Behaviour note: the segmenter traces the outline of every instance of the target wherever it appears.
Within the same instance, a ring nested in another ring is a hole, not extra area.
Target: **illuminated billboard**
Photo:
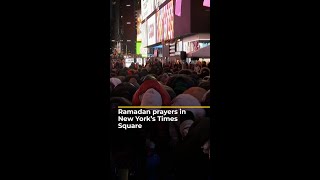
[[[137,42],[136,45],[136,54],[141,54],[141,42]]]
[[[149,18],[147,22],[148,42],[147,44],[149,45],[147,46],[155,44],[157,42],[156,39],[157,34],[156,33],[157,29],[156,28],[156,18],[155,14]]]
[[[141,43],[141,47],[140,52],[142,56],[143,57],[147,57],[147,48],[145,48],[148,44],[148,35],[147,26],[147,22],[143,22],[145,23],[141,24],[141,39],[142,37]]]
[[[137,16],[137,41],[142,41],[141,25],[141,20],[142,22],[141,15],[141,11],[140,10],[136,12]]]
[[[142,20],[146,19],[155,9],[155,4],[154,0],[141,0],[141,10]]]
[[[157,39],[156,37],[157,42],[161,42],[164,40],[174,39],[174,13],[173,0],[172,0],[162,8],[156,13],[157,15],[157,29],[156,34],[157,32]]]

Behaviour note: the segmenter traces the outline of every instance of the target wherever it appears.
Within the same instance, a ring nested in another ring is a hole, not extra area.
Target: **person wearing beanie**
[[[170,87],[174,90],[177,95],[182,94],[183,92],[191,87],[194,87],[195,85],[194,81],[188,76],[184,74],[176,74],[178,75],[173,75],[168,81],[166,85]]]
[[[118,85],[118,86],[114,88],[111,94],[111,97],[123,97],[129,100],[131,100],[134,94],[137,90],[138,88],[136,87],[132,84],[128,82],[124,82]]]
[[[110,84],[111,82],[114,86],[115,87],[121,83],[121,80],[118,78],[110,78]]]
[[[210,160],[207,155],[210,148],[209,144],[210,136],[210,120],[207,118],[202,118],[201,120],[195,121],[189,129],[188,133],[180,143],[178,143],[175,152],[175,158],[174,162],[176,179],[190,179],[190,177],[197,177],[196,180],[207,180],[210,173]]]
[[[158,77],[158,79],[161,83],[165,85],[169,79],[170,78],[168,74],[166,73],[163,74]]]
[[[207,76],[210,76],[210,69],[206,67],[202,67],[204,68],[201,68],[200,73],[200,77],[203,78]]]
[[[147,69],[143,68],[139,74],[140,78],[141,78],[148,75],[148,73]]]
[[[172,106],[201,106],[201,104],[198,99],[197,99],[193,96],[189,94],[181,94],[172,100],[171,105]],[[205,110],[201,108],[192,108],[188,109],[184,109],[192,112],[195,118],[195,120],[201,119],[201,118],[205,117]]]
[[[133,78],[130,78],[129,82],[133,84],[135,87],[139,88],[140,85],[138,84],[137,79],[132,77]]]
[[[187,111],[187,113],[185,114],[180,115],[180,131],[182,138],[185,138],[187,136],[189,129],[192,125],[194,122],[194,116],[192,112],[191,111]]]
[[[208,91],[210,88],[210,81],[206,80],[202,80],[202,82],[201,80],[198,86],[199,87],[200,87]]]
[[[148,74],[148,75],[141,78],[142,83],[143,82],[147,80],[157,80],[157,79],[154,75]]]
[[[202,99],[204,95],[207,91],[204,89],[200,87],[192,87],[188,89],[182,94],[189,94],[193,96],[198,99],[199,102],[202,102]]]
[[[121,82],[125,82],[125,77],[127,76],[118,76],[117,78],[121,80]]]
[[[169,94],[172,100],[173,99],[176,97],[176,94],[172,88],[168,86],[164,85],[162,85],[166,90]]]
[[[143,95],[148,90],[152,88],[155,90],[148,91],[148,96],[155,97],[159,97],[155,92],[155,91],[160,94],[161,99],[162,103],[161,105],[166,106],[170,105],[171,99],[169,94],[168,93],[160,83],[156,80],[145,80],[138,89],[133,96],[132,100],[132,104],[135,106],[137,106],[141,105],[141,97],[144,97],[140,95]],[[158,104],[158,100],[160,99],[155,99],[155,102],[152,104]],[[149,103],[149,100],[148,101]]]
[[[141,83],[140,79],[138,75],[129,75],[131,76],[126,76],[124,81],[122,82],[130,82],[128,81],[132,78],[136,79],[136,81],[138,84],[142,84]]]

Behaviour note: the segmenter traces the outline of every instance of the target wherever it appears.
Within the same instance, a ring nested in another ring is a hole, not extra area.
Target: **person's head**
[[[198,99],[197,99],[193,96],[189,94],[181,94],[177,96],[171,101],[171,106],[201,106],[201,104]],[[205,117],[206,113],[204,109],[200,108],[189,108],[191,109],[187,109],[187,110],[192,112],[195,119],[196,120],[198,120]]]
[[[175,92],[178,95],[182,93],[186,90],[190,88],[191,87],[195,86],[195,84],[193,80],[188,76],[184,74],[178,74],[170,77],[166,85],[172,88]]]
[[[192,87],[190,88],[183,92],[185,93],[182,94],[189,94],[196,98],[199,102],[202,102],[202,99],[204,95],[207,91],[204,89],[200,87]]]
[[[110,78],[110,83],[113,84],[114,88],[115,87],[121,83],[121,80],[118,78],[112,77],[114,78]]]
[[[210,160],[210,138],[209,140],[205,142],[203,146],[201,147],[203,151],[203,153],[208,154]]]
[[[180,131],[182,138],[186,137],[188,133],[190,128],[194,122],[194,116],[192,112],[190,111],[186,111],[186,114],[181,114],[180,117]]]
[[[206,67],[206,61],[202,61],[202,66],[205,67]]]
[[[123,97],[131,101],[133,97],[135,92],[137,91],[138,87],[137,87],[131,83],[127,82],[124,82],[118,85],[118,86],[114,88],[111,94],[111,97]]]
[[[154,105],[159,106],[163,105],[166,106],[170,105],[171,99],[170,95],[169,94],[163,86],[156,80],[145,80],[140,86],[133,96],[132,103],[133,105],[137,106],[141,105],[145,105],[154,106]]]

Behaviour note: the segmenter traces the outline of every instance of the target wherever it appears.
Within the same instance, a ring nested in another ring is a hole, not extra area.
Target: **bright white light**
[[[127,24],[131,24],[131,22],[127,22]]]
[[[127,42],[131,42],[131,40],[127,40]]]
[[[132,5],[129,4],[125,6],[129,7]]]

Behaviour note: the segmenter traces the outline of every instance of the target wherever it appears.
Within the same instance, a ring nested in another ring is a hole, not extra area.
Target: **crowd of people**
[[[111,171],[114,179],[164,180],[170,180],[191,179],[206,180],[210,179],[210,116],[212,109],[204,108],[192,108],[186,109],[186,114],[179,115],[178,121],[172,122],[145,122],[142,129],[130,129],[126,130],[118,128],[118,117],[117,110],[118,106],[210,106],[210,63],[200,62],[192,64],[178,62],[172,63],[164,63],[157,59],[148,60],[145,67],[133,62],[130,67],[125,67],[123,61],[119,59],[111,62],[110,82],[105,83],[110,84],[111,118],[111,133],[112,141],[110,159],[111,157]]]

